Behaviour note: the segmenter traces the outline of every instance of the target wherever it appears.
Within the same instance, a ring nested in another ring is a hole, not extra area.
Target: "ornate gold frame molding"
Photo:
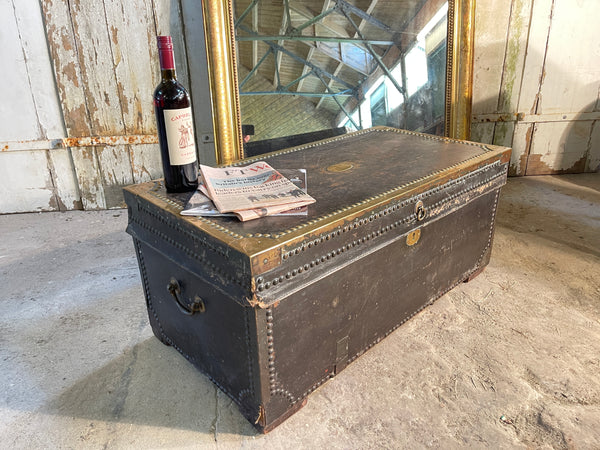
[[[228,164],[243,158],[243,150],[237,68],[232,4],[232,0],[203,0],[202,4],[210,89],[213,119],[216,159],[218,164]]]

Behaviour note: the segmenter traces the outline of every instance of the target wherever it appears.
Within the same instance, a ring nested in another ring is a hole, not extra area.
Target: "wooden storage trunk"
[[[308,193],[316,199],[306,217],[270,217],[243,223],[231,218],[194,218],[179,215],[190,194],[167,194],[160,180],[125,188],[129,214],[128,233],[133,236],[153,332],[161,341],[174,347],[238,404],[243,415],[263,432],[271,430],[304,404],[309,394],[412,316],[458,284],[478,273],[489,262],[499,190],[506,180],[510,149],[379,127],[246,160],[236,166],[262,158],[276,168],[305,168],[308,175]]]

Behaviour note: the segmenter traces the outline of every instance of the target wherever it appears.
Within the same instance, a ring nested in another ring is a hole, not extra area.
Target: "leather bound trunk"
[[[269,217],[243,223],[234,218],[198,218],[179,215],[191,194],[167,194],[160,180],[125,188],[129,214],[128,232],[134,239],[152,329],[158,338],[181,353],[238,404],[243,415],[260,430],[267,433],[304,404],[308,395],[411,317],[458,284],[476,275],[489,262],[499,190],[505,184],[510,152],[508,148],[465,142],[382,127],[378,127],[241,161],[236,166],[263,159],[276,169],[306,169],[308,193],[316,199],[306,216]]]

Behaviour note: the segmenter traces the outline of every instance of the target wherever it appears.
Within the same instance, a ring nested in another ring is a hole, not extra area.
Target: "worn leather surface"
[[[307,168],[309,193],[317,200],[306,217],[266,218],[244,223],[227,218],[202,220],[179,216],[182,197],[165,195],[156,184],[141,185],[125,191],[130,217],[128,231],[135,239],[151,326],[157,338],[178,350],[235,401],[244,415],[262,431],[268,431],[302,406],[311,392],[431,302],[485,266],[489,259],[499,189],[505,183],[508,149],[490,149],[479,144],[465,143],[383,128],[334,139],[302,148],[266,155],[265,159],[275,168]],[[201,297],[206,310],[190,315],[183,314],[168,287],[173,278],[181,288],[179,301],[190,306]],[[289,235],[285,234],[291,226],[295,231]]]

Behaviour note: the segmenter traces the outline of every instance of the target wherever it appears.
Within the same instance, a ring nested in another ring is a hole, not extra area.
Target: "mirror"
[[[329,137],[350,131],[382,125],[461,139],[469,138],[471,95],[474,0],[204,0],[203,7],[218,162],[227,163],[237,159]]]

